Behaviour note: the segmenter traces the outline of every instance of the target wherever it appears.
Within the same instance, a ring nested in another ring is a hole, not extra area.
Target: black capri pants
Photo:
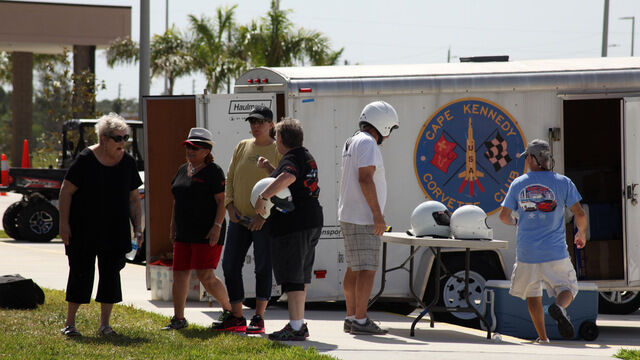
[[[307,229],[272,238],[272,260],[273,270],[277,284],[281,285],[285,284],[287,288],[295,284],[302,285],[302,291],[305,284],[311,283],[311,274],[315,257],[315,251],[321,232],[321,227]],[[292,288],[292,292],[298,290],[300,286]]]
[[[68,255],[69,273],[66,291],[66,301],[81,304],[86,304],[90,302],[91,295],[95,274],[95,261],[97,256],[98,262],[99,281],[95,301],[102,303],[117,303],[122,301],[122,294],[120,274],[120,270],[124,268],[125,264],[125,259],[124,254],[98,254],[94,253],[74,253]]]

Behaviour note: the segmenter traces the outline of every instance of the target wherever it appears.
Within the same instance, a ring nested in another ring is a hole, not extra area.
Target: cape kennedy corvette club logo
[[[488,215],[498,209],[512,181],[523,173],[525,165],[524,159],[517,159],[516,155],[524,151],[526,141],[516,121],[509,113],[493,102],[478,98],[465,98],[456,100],[440,108],[423,125],[416,143],[414,159],[416,174],[422,189],[429,198],[443,203],[451,211],[465,204],[479,205]]]

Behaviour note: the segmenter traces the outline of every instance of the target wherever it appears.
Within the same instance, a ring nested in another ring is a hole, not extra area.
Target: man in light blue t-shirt
[[[565,311],[578,292],[576,273],[570,260],[566,242],[565,225],[565,206],[572,211],[578,230],[573,241],[579,249],[584,247],[586,239],[587,217],[580,203],[581,197],[572,181],[568,178],[550,170],[550,148],[547,141],[536,139],[529,143],[526,149],[522,154],[530,171],[513,181],[503,202],[499,218],[504,224],[517,226],[516,263],[512,272],[510,294],[527,300],[530,315],[538,335],[536,342],[549,343],[545,328],[542,301],[542,282],[544,282],[549,296],[556,296],[556,302],[547,308],[550,316],[556,320],[560,334],[565,338],[573,338],[575,331]],[[517,217],[512,216],[513,211],[517,212]]]

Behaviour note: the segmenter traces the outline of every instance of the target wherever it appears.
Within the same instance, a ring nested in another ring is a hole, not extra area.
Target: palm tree
[[[11,84],[12,75],[11,60],[10,53],[2,51],[0,53],[0,85],[5,84]]]
[[[330,48],[330,42],[327,37],[318,32],[301,29],[299,31],[299,36],[305,39],[304,44],[304,52],[313,66],[325,65],[336,65],[345,48],[334,51]]]
[[[217,7],[215,21],[205,16],[198,18],[193,15],[189,15],[194,38],[192,42],[191,52],[194,60],[194,68],[203,72],[207,80],[207,87],[211,93],[216,93],[224,87],[225,82],[228,86],[229,79],[238,75],[246,69],[245,58],[235,45],[236,24],[234,20],[236,5],[229,7]]]
[[[190,41],[186,39],[180,31],[172,27],[166,31],[161,35],[154,35],[150,45],[150,51],[152,78],[164,75],[167,77],[169,83],[168,94],[172,96],[175,80],[192,72],[193,60],[189,52],[190,46]],[[107,50],[107,63],[110,68],[119,64],[136,64],[139,60],[139,44],[129,38],[120,38],[113,41]]]
[[[152,78],[163,74],[168,80],[168,94],[172,95],[176,79],[192,72],[193,60],[189,52],[190,42],[184,39],[180,32],[172,27],[166,31],[163,35],[154,35],[150,47],[150,51]]]
[[[107,65],[112,68],[116,65],[121,64],[134,64],[138,62],[139,58],[139,47],[138,43],[128,38],[119,38],[111,42],[106,51],[107,59]]]
[[[280,10],[279,0],[272,0],[270,10],[259,22],[254,21],[247,26],[242,27],[239,31],[241,41],[244,45],[252,66],[267,66],[271,67],[304,65],[308,62],[312,65],[335,65],[343,52],[343,48],[337,51],[331,50],[328,38],[319,32],[301,28],[294,30],[293,25],[287,16],[292,10]]]

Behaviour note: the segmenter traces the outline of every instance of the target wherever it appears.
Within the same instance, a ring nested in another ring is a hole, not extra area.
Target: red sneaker
[[[236,317],[229,311],[225,310],[221,317],[222,322],[214,322],[212,326],[212,330],[217,331],[245,332],[247,328],[246,321],[245,317]]]
[[[265,333],[264,323],[264,319],[259,314],[255,314],[252,318],[249,325],[246,329],[246,333],[249,334],[258,334]]]

